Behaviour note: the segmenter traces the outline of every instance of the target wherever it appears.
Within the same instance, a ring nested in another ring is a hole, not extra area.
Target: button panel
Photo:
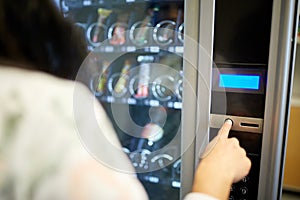
[[[247,156],[251,159],[252,165],[251,169],[249,174],[240,181],[239,182],[232,185],[231,188],[230,193],[229,200],[250,200],[257,199],[258,186],[258,182],[259,166],[260,156],[254,156],[251,154],[247,154]]]
[[[250,179],[249,176],[244,177],[241,181],[237,183],[232,185],[231,188],[230,193],[229,200],[242,199],[250,199],[248,194],[249,192],[249,188],[248,184],[247,184]]]
[[[260,167],[261,152],[262,134],[258,133],[253,133],[237,131],[230,131],[229,138],[234,137],[238,139],[241,147],[245,149],[247,153],[247,157],[250,159],[252,164],[249,174],[237,183],[233,184],[231,188],[230,194],[228,199],[233,200],[239,200],[243,199],[248,200],[252,200],[257,199],[258,193],[258,187]],[[218,134],[219,129],[210,128],[210,141]]]

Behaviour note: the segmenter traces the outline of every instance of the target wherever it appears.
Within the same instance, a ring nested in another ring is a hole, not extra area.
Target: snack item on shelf
[[[112,10],[105,9],[101,8],[99,8],[98,11],[98,17],[99,15],[97,25],[95,28],[95,31],[93,35],[92,41],[95,43],[99,42],[98,41],[98,37],[100,29],[99,27],[104,24],[104,20],[111,14]]]
[[[100,75],[98,77],[98,83],[96,88],[96,92],[102,94],[105,90],[108,77],[109,73],[109,62],[107,61],[103,61],[102,67],[102,71]]]
[[[118,94],[122,94],[126,89],[126,85],[128,80],[128,74],[131,67],[131,63],[129,59],[125,60],[124,66],[121,71],[119,78],[114,88],[114,92]]]
[[[142,21],[139,21],[135,23],[131,26],[129,36],[132,42],[137,45],[140,46],[147,44],[149,40],[150,35],[149,34],[149,28],[153,26],[152,25],[151,22],[153,21],[154,13],[158,11],[159,9],[157,8],[153,8],[155,9],[149,9],[148,14]]]
[[[174,21],[170,20],[164,20],[160,22],[159,22],[155,27],[153,31],[153,37],[156,43],[160,45],[166,45],[171,44],[174,40],[174,31],[176,23]]]
[[[108,37],[110,40],[110,44],[115,45],[120,45],[125,44],[126,40],[126,30],[127,26],[126,24],[117,22],[111,26],[109,30]]]
[[[147,124],[146,125],[143,130],[140,137],[145,138],[152,142],[156,142],[162,138],[164,134],[164,132],[163,127],[166,121],[167,115],[166,110],[165,108],[160,106],[161,107],[151,107],[149,111],[149,115],[151,119],[151,122]]]
[[[163,137],[164,131],[159,125],[152,123],[150,123],[146,125],[143,130],[142,134],[142,138],[147,138],[149,141],[154,142],[158,141],[159,140]]]
[[[139,71],[138,84],[137,93],[135,95],[136,98],[144,98],[148,96],[148,87],[150,76],[150,63],[142,63],[140,68]]]
[[[106,36],[105,35],[107,30],[107,26],[105,25],[105,21],[108,16],[112,13],[112,10],[101,8],[100,8],[97,10],[98,14],[98,18],[97,22],[93,23],[87,28],[86,35],[87,39],[92,46],[96,47],[100,45],[105,39]]]
[[[128,27],[127,23],[128,23],[129,14],[125,12],[126,13],[122,13],[117,11],[118,15],[118,17],[117,22],[111,25],[108,31],[108,35],[109,43],[113,45],[121,45],[125,44],[126,40],[126,31]]]

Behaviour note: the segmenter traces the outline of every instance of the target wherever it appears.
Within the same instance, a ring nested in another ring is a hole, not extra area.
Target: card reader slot
[[[210,117],[210,127],[213,128],[220,128],[223,124],[226,119],[230,118],[233,122],[232,130],[239,131],[247,132],[252,133],[262,133],[263,129],[263,119],[259,118],[244,117],[238,116],[225,115],[215,114],[211,114]]]
[[[250,123],[242,122],[241,121],[240,126],[249,127],[253,127],[258,128],[259,126],[259,124]]]

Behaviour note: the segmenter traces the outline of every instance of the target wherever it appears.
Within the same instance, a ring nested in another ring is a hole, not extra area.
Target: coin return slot
[[[240,126],[247,127],[258,128],[259,126],[259,124],[249,123],[242,122],[241,121]]]

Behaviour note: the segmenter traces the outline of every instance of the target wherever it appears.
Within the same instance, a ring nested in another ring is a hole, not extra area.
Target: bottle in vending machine
[[[125,62],[120,74],[119,78],[114,88],[114,93],[119,94],[125,93],[124,92],[126,89],[127,91],[126,86],[128,79],[128,74],[130,70],[132,64],[130,60],[128,59],[126,60],[125,61]]]
[[[100,7],[97,11],[98,15],[98,19],[97,22],[91,24],[87,29],[86,35],[87,39],[92,46],[94,47],[98,47],[106,38],[107,26],[105,25],[105,21],[107,18],[112,12],[112,10],[101,8]]]
[[[149,111],[149,113],[151,120],[144,128],[141,134],[141,137],[144,138],[148,139],[149,143],[151,144],[158,141],[163,137],[164,133],[163,127],[165,122],[166,122],[166,110],[164,107],[158,106],[160,107],[152,107]]]
[[[107,61],[103,61],[102,67],[102,71],[98,77],[98,83],[96,88],[96,92],[99,94],[103,94],[105,90],[108,77],[109,73],[109,62]]]
[[[108,36],[110,44],[115,45],[121,45],[125,44],[126,40],[126,31],[128,27],[127,23],[128,23],[129,14],[127,13],[118,13],[118,17],[117,22],[111,25],[108,31]]]
[[[142,63],[140,68],[139,71],[138,84],[137,89],[137,93],[135,94],[135,98],[143,98],[148,97],[149,92],[149,88],[150,70],[150,63]]]
[[[96,26],[92,41],[96,43],[97,41],[98,43],[98,35],[100,30],[100,26],[104,24],[104,20],[111,14],[112,10],[111,10],[100,8],[98,10],[98,17],[99,15],[98,19],[97,26]]]
[[[155,8],[148,9],[148,13],[145,18],[141,21],[138,21],[133,24],[130,29],[130,33],[129,36],[131,41],[135,44],[139,46],[145,45],[150,42],[149,41],[151,36],[149,32],[150,28],[152,25],[153,18],[155,14],[155,13],[160,9],[155,7]]]

